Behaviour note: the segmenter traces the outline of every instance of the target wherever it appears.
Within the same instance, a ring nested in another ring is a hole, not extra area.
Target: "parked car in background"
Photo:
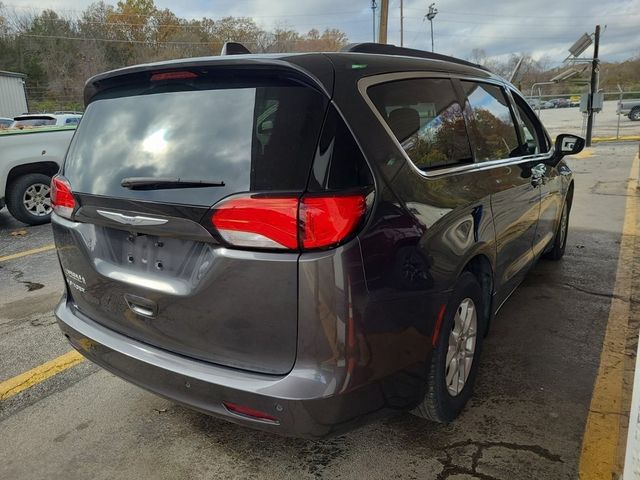
[[[537,109],[542,108],[542,104],[545,103],[544,101],[539,98],[529,98],[528,97],[527,102],[534,110]]]
[[[569,102],[569,106],[572,107],[579,107],[581,98],[580,95],[574,95],[570,97]]]
[[[568,99],[562,98],[557,98],[546,101],[546,105],[545,108],[565,108],[570,106],[570,103]]]
[[[617,113],[623,115],[627,115],[630,120],[635,121],[640,121],[640,99],[633,99],[631,100],[624,100],[618,101],[617,108]]]
[[[10,213],[19,221],[32,225],[49,222],[51,213],[50,192],[51,177],[58,171],[75,130],[75,125],[61,127],[47,126],[35,128],[0,130],[0,209],[6,204]]]
[[[74,113],[72,114],[27,114],[18,116],[14,118],[14,122],[11,126],[11,128],[16,128],[21,129],[34,127],[51,126],[62,126],[77,125],[82,117],[81,114]]]
[[[0,129],[8,128],[12,125],[14,121],[12,118],[0,117]]]
[[[198,410],[242,425],[287,435],[318,438],[377,413],[405,410],[434,421],[449,422],[456,418],[472,395],[484,337],[497,311],[542,255],[558,261],[564,254],[574,189],[572,173],[562,157],[581,151],[585,141],[575,135],[559,135],[554,144],[518,89],[484,68],[451,57],[388,45],[358,44],[338,53],[217,56],[141,65],[104,73],[90,79],[85,85],[86,112],[70,146],[61,173],[52,180],[52,228],[67,291],[55,311],[59,325],[72,346],[88,358],[126,380]]]
[[[553,100],[552,100],[556,107],[557,108],[566,108],[570,106],[570,102],[568,99],[564,98],[558,98]]]

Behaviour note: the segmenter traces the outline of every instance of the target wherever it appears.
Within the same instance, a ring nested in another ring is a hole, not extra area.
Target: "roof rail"
[[[341,51],[346,52],[362,53],[377,54],[405,56],[437,60],[455,63],[480,69],[490,71],[484,66],[453,57],[441,54],[415,49],[400,47],[390,44],[384,44],[378,43],[366,42],[364,43],[355,43],[346,45]]]

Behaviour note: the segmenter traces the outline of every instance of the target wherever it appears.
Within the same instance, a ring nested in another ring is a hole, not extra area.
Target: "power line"
[[[448,11],[441,11],[439,13],[458,16],[460,15],[469,16],[481,16],[499,18],[535,18],[548,19],[549,15],[519,15],[487,13],[456,12]],[[553,18],[565,18],[569,19],[580,18],[590,18],[588,19],[600,18],[638,16],[640,16],[640,13],[629,13],[607,14],[597,13],[599,14],[587,15],[559,15],[553,14]],[[415,8],[404,8],[407,10],[423,11],[423,9]]]
[[[541,26],[539,23],[534,24],[520,23],[506,23],[501,21],[497,23],[490,23],[486,21],[482,21],[476,22],[468,20],[450,20],[445,18],[437,20],[441,23],[449,23],[462,24],[479,25],[495,27],[508,26],[513,26],[521,28],[534,28],[537,30],[543,30],[548,28],[546,27],[557,27],[592,28],[592,25],[585,22],[584,27],[573,22],[557,23],[547,23]],[[405,16],[404,19],[422,20],[424,16]],[[616,25],[616,22],[608,22],[608,26]]]
[[[267,15],[241,15],[237,17],[233,15],[226,15],[220,18],[228,17],[241,18],[272,18],[295,17],[306,17],[329,16],[363,14],[364,10],[358,10],[356,11],[324,12],[312,13],[297,13],[289,14]],[[50,8],[46,8],[35,6],[8,4],[4,3],[3,8],[9,7],[15,9],[38,11],[51,10],[57,13],[62,12],[70,12],[84,14],[87,10],[69,9],[64,9],[60,8],[56,9]],[[106,14],[127,17],[138,17],[151,18],[155,17],[155,13],[151,14],[127,13],[118,12],[114,10],[110,11]],[[158,10],[156,13],[164,12],[162,10]]]
[[[20,34],[21,37],[39,38],[46,39],[56,39],[82,41],[96,41],[112,43],[128,43],[139,44],[162,45],[205,45],[209,46],[213,44],[223,43],[224,40],[213,39],[207,42],[166,41],[144,40],[107,39],[103,38],[85,37],[74,37],[58,35],[47,35],[25,34]],[[268,42],[271,45],[280,43],[287,44],[299,44],[310,45],[308,44],[316,39],[284,40],[272,39],[272,41]],[[255,45],[262,45],[261,42],[253,41],[243,41],[242,44]]]
[[[171,24],[158,24],[132,23],[110,22],[99,22],[93,21],[75,20],[75,25],[96,25],[112,27],[142,27],[165,28],[185,29],[206,30],[207,26],[203,25]],[[70,23],[74,21],[68,19],[58,18],[40,18],[38,22],[49,22]],[[346,22],[350,23],[363,22],[368,22],[368,19],[353,19]],[[297,26],[310,26],[317,25],[317,23],[310,24],[297,24]]]
[[[463,39],[467,41],[474,38],[493,38],[516,39],[522,40],[533,39],[543,40],[560,41],[566,41],[568,37],[531,36],[528,35],[524,36],[516,36],[494,35],[478,34],[471,32],[469,33],[465,33]],[[457,37],[461,38],[461,33],[438,33],[439,36]],[[426,35],[426,31],[414,30],[404,30],[408,33],[418,33],[416,34],[425,33]]]

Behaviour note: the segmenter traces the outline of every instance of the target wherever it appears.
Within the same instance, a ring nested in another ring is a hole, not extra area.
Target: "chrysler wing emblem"
[[[144,226],[161,225],[166,223],[169,221],[166,219],[156,218],[152,217],[140,216],[130,216],[119,213],[101,210],[96,210],[98,214],[104,217],[122,224],[138,226]]]

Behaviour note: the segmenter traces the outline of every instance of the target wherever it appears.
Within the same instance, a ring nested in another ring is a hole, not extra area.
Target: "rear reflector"
[[[197,74],[189,71],[174,71],[172,72],[155,73],[151,76],[150,81],[180,80],[181,79],[191,79],[199,77]]]
[[[213,225],[224,239],[232,245],[251,247],[295,250],[324,248],[337,245],[354,232],[365,214],[366,206],[364,194],[353,195],[307,196],[301,198],[293,197],[271,197],[251,196],[235,197],[225,201],[216,207],[211,219]]]
[[[60,175],[56,175],[52,178],[50,195],[52,210],[58,215],[65,218],[71,218],[71,216],[75,207],[75,200],[72,193],[70,184],[67,179]]]
[[[249,417],[256,420],[265,421],[273,423],[279,423],[279,421],[274,417],[266,413],[247,407],[228,402],[223,402],[224,406],[229,412],[244,416]]]

